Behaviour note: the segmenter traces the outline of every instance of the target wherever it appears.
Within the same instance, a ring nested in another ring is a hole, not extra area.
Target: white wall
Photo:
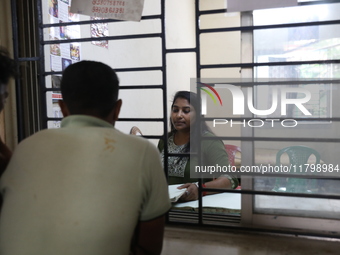
[[[228,64],[241,62],[241,35],[239,31],[224,33],[209,33],[200,35],[200,44],[201,52],[200,59],[196,59],[196,54],[191,52],[181,53],[169,53],[165,55],[167,90],[167,117],[169,117],[169,110],[173,96],[177,90],[190,90],[190,79],[196,77],[196,65],[199,60],[201,64]],[[81,43],[81,59],[88,59],[101,61],[115,68],[144,67],[161,67],[163,62],[161,38],[147,38],[143,39],[115,40],[109,41],[108,49],[96,46],[89,42]],[[165,20],[166,32],[165,44],[167,49],[183,49],[196,47],[195,30],[195,0],[172,0],[166,2]],[[123,100],[123,107],[121,113],[121,118],[163,118],[163,100],[161,90],[125,90],[121,89],[120,96]],[[109,36],[151,33],[160,33],[162,28],[160,20],[143,20],[139,22],[115,22],[109,24]],[[122,86],[129,85],[161,85],[164,74],[160,71],[146,71],[144,72],[117,72]],[[201,15],[199,23],[200,27],[204,29],[224,27],[236,27],[240,25],[240,13],[223,13],[221,14]],[[132,126],[138,126],[145,135],[161,135],[163,131],[162,122],[118,122],[116,127],[128,133]],[[201,78],[240,78],[240,68],[216,68],[202,70]],[[143,15],[156,15],[161,13],[161,8],[159,0],[146,0]],[[216,0],[214,1],[200,1],[200,9],[205,10],[226,8],[226,0]],[[218,135],[241,136],[241,127],[228,128],[220,126],[212,130]],[[222,115],[230,112],[232,99],[229,95],[225,95],[224,106],[212,114]],[[81,30],[81,37],[90,37],[90,25],[82,25]],[[332,150],[320,149],[326,155],[327,161],[334,157],[329,157],[336,147],[327,145]],[[304,129],[300,132],[285,130],[285,136],[304,135]],[[256,130],[256,135],[271,135],[271,130]],[[277,145],[269,142],[256,145],[268,148]],[[52,117],[54,104],[49,104],[49,113]],[[81,20],[89,20],[88,16],[79,15]],[[240,145],[239,141],[224,141],[233,144]],[[332,106],[337,109],[338,104],[335,99]],[[49,58],[46,58],[46,66],[49,71]],[[48,22],[48,12],[44,17],[44,22]],[[46,46],[46,56],[49,56],[49,46]],[[315,129],[316,134],[320,136],[320,129]],[[48,29],[45,33],[45,39],[48,39]],[[46,83],[50,83],[49,76]],[[43,10],[48,10],[46,5]],[[48,98],[48,102],[52,101]]]
[[[89,42],[81,43],[81,60],[86,59],[104,62],[114,68],[147,67],[157,67],[162,66],[162,43],[161,38],[148,38],[144,39],[114,40],[109,41],[107,49],[93,45]],[[166,27],[165,31],[166,35],[165,41],[167,49],[181,49],[192,48],[196,47],[195,28],[195,0],[172,0],[166,2],[165,21]],[[165,55],[167,90],[167,101],[168,113],[175,92],[179,90],[190,90],[190,79],[196,77],[196,54],[191,52],[185,53],[169,53]],[[120,118],[163,118],[162,104],[163,100],[161,90],[125,90],[121,89],[120,96],[123,100],[123,105]],[[205,35],[201,37],[201,64],[240,62],[240,33],[229,33]],[[151,33],[161,33],[161,20],[143,20],[139,22],[119,22],[109,23],[109,36]],[[161,85],[163,76],[162,71],[146,71],[144,72],[118,72],[121,86],[130,85]],[[162,123],[154,122],[117,122],[116,127],[128,134],[132,126],[138,126],[145,135],[161,135],[163,131]],[[216,27],[220,24],[234,26],[239,24],[239,16],[234,14],[202,16],[200,23],[201,27]],[[202,71],[202,77],[216,77],[239,76],[239,68],[232,69],[211,69]],[[156,15],[161,13],[160,0],[145,0],[143,15]],[[201,9],[208,9],[211,4],[215,8],[225,8],[225,1],[214,1],[210,4],[206,1],[201,1]],[[81,38],[90,37],[90,25],[81,25]],[[44,22],[49,23],[47,2],[44,2]],[[50,102],[48,111],[49,116],[53,116],[53,106]],[[89,16],[79,15],[81,20],[89,20]],[[50,70],[49,58],[46,58],[46,69]],[[48,40],[49,30],[45,29],[45,39]],[[46,56],[49,56],[49,46],[46,46]],[[47,76],[46,82],[50,85],[50,78]],[[46,101],[51,102],[50,97]],[[235,135],[240,134],[236,131]]]

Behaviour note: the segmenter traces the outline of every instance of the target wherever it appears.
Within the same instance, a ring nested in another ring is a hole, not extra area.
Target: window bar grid
[[[200,48],[198,45],[197,60],[197,78],[201,78],[200,74],[201,70],[211,68],[230,68],[234,67],[247,68],[251,68],[259,66],[291,65],[316,64],[336,64],[340,63],[340,59],[330,60],[326,60],[283,62],[252,63],[215,64],[203,65],[200,64],[200,58],[199,56]],[[290,24],[259,26],[239,27],[215,29],[200,29],[198,24],[196,23],[196,44],[199,45],[200,40],[199,38],[200,34],[216,32],[237,31],[252,31],[260,29],[285,28],[290,27],[313,26],[340,24],[340,20],[334,20],[332,21],[296,23]],[[233,190],[213,189],[203,188],[202,191],[215,191],[246,194],[257,195],[270,195],[279,196],[298,197],[311,198],[336,199],[340,199],[339,195],[295,193],[283,193],[252,190]],[[314,138],[282,138],[272,137],[268,138],[250,137],[225,137],[217,136],[216,139],[246,141],[295,141],[314,142],[312,141],[322,142],[339,143],[340,139]],[[199,20],[200,15],[219,13],[225,13],[227,10],[219,10],[199,11],[199,0],[196,0],[196,22],[200,21]],[[201,197],[200,195],[199,212],[199,225],[209,225],[202,222],[203,215],[202,212],[202,204]],[[329,121],[340,121],[340,118],[322,118],[322,120]],[[311,121],[315,120],[320,121],[320,118],[305,118],[307,119],[300,119],[304,121],[310,120]],[[233,228],[245,229],[249,230],[250,228],[246,227],[236,226],[237,227],[227,226]],[[199,121],[209,120],[209,118],[203,118],[200,116]],[[289,230],[282,231],[286,234]],[[262,228],[261,231],[269,231]],[[309,231],[307,235],[313,235]],[[340,1],[329,1],[335,3]],[[322,3],[330,2],[328,1],[323,1]],[[200,95],[199,89],[198,91],[197,95]],[[312,2],[307,4],[313,4]],[[302,231],[303,236],[304,231]]]
[[[108,40],[158,37],[162,37],[162,67],[157,67],[133,68],[117,69],[117,72],[126,71],[161,70],[163,73],[162,81],[164,85],[128,86],[124,86],[119,89],[162,89],[163,101],[163,118],[123,118],[118,120],[127,121],[161,121],[164,123],[163,130],[163,136],[144,136],[147,138],[160,138],[164,140],[164,167],[166,175],[168,174],[168,157],[173,155],[168,153],[167,140],[168,126],[167,113],[167,90],[166,61],[166,54],[176,52],[195,52],[197,64],[197,78],[201,78],[201,70],[209,68],[229,68],[233,67],[250,68],[258,66],[291,65],[314,64],[325,64],[340,63],[340,60],[312,61],[281,62],[259,63],[241,63],[214,65],[201,65],[200,60],[200,34],[204,33],[234,31],[244,31],[260,29],[271,29],[271,28],[326,25],[340,24],[340,20],[320,22],[314,22],[261,26],[215,29],[199,29],[199,19],[200,15],[225,12],[225,10],[199,11],[199,0],[195,0],[196,32],[196,47],[185,49],[166,49],[165,40],[165,0],[161,0],[161,15],[154,15],[143,17],[141,19],[160,19],[162,28],[160,33],[125,36],[113,36],[104,38]],[[61,72],[46,72],[45,67],[45,60],[44,45],[59,43],[80,42],[99,40],[103,40],[103,38],[85,38],[69,40],[44,41],[43,34],[43,29],[50,27],[57,27],[61,24],[43,24],[42,19],[42,0],[37,0],[38,23],[39,51],[39,56],[31,58],[19,58],[18,33],[17,12],[16,8],[17,4],[17,0],[11,0],[13,21],[12,19],[14,42],[14,56],[17,61],[38,61],[40,90],[42,91],[40,99],[40,118],[42,128],[47,128],[47,122],[51,120],[61,120],[57,118],[49,118],[47,115],[47,106],[45,93],[48,91],[59,91],[55,89],[46,88],[46,75],[61,74]],[[210,225],[203,222],[202,195],[202,191],[220,191],[234,193],[261,195],[290,196],[295,197],[318,198],[340,199],[340,195],[331,195],[296,193],[283,193],[248,190],[223,190],[202,188],[200,179],[199,192],[199,202],[198,225]],[[290,138],[265,138],[243,137],[217,137],[217,139],[223,139],[245,141],[284,141],[290,141]],[[313,138],[315,140],[308,138],[294,138],[294,141],[340,142],[340,139]],[[23,139],[21,116],[22,112],[18,110],[18,129],[19,141]],[[63,26],[69,25],[86,24],[96,23],[96,21],[63,23]],[[17,80],[17,98],[21,98],[20,80]],[[329,121],[340,121],[340,118],[323,118],[322,120]],[[231,228],[243,229],[250,230],[246,227],[236,226],[227,226]],[[272,230],[272,232],[283,233],[287,233],[287,230]],[[313,235],[313,233],[300,231],[300,235]],[[21,101],[17,99],[18,109],[22,109]],[[118,22],[110,20],[101,20],[97,23],[108,22]],[[339,1],[323,1],[322,3],[338,3]],[[320,4],[320,3],[299,3],[299,5]],[[310,118],[302,120],[320,120],[319,118]],[[205,121],[200,115],[199,117],[200,121]],[[265,231],[262,227],[257,231]],[[198,94],[200,97],[200,92],[198,89]],[[327,237],[330,235],[323,234]],[[318,234],[315,236],[322,236]]]

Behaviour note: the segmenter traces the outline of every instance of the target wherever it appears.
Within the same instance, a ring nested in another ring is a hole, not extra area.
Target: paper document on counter
[[[218,193],[220,194],[208,195],[203,197],[202,199],[203,207],[226,208],[224,209],[240,210],[241,208],[241,194],[239,193]],[[199,201],[197,200],[195,201],[185,202],[181,203],[177,203],[173,206],[179,208],[183,207],[187,207],[198,208],[199,206]]]
[[[183,184],[176,184],[174,185],[168,185],[168,189],[170,201],[173,202],[177,202],[180,197],[185,193],[187,189],[186,188],[184,189],[178,189],[176,188],[180,186]]]

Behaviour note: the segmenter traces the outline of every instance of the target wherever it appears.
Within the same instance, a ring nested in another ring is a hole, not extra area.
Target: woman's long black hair
[[[177,99],[180,98],[186,99],[191,106],[195,109],[196,115],[196,121],[193,123],[191,123],[190,132],[190,140],[186,147],[185,148],[185,152],[189,152],[190,150],[191,149],[196,148],[196,144],[200,139],[200,135],[205,134],[203,133],[210,132],[211,134],[211,131],[205,122],[201,122],[201,128],[198,122],[197,117],[200,113],[199,103],[198,99],[197,94],[189,91],[179,91],[175,93],[171,107],[171,111],[174,104]],[[172,123],[171,118],[170,121],[170,129],[169,136],[173,136],[177,131]]]

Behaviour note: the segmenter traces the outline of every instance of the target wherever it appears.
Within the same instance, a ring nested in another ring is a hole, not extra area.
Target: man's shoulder
[[[60,129],[43,129],[23,139],[19,144],[20,146],[20,144],[32,141],[41,139],[46,137],[47,136],[51,136],[55,135],[60,132]]]
[[[20,148],[24,145],[29,146],[34,146],[42,142],[48,144],[53,144],[56,142],[59,144],[67,144],[71,143],[76,144],[84,144],[88,143],[95,147],[95,144],[104,142],[107,143],[113,143],[119,146],[122,150],[138,151],[137,152],[141,153],[146,150],[154,150],[158,151],[155,145],[145,138],[124,133],[116,128],[96,127],[83,128],[77,129],[64,127],[66,128],[52,129],[48,129],[42,130],[36,133],[20,142]]]

